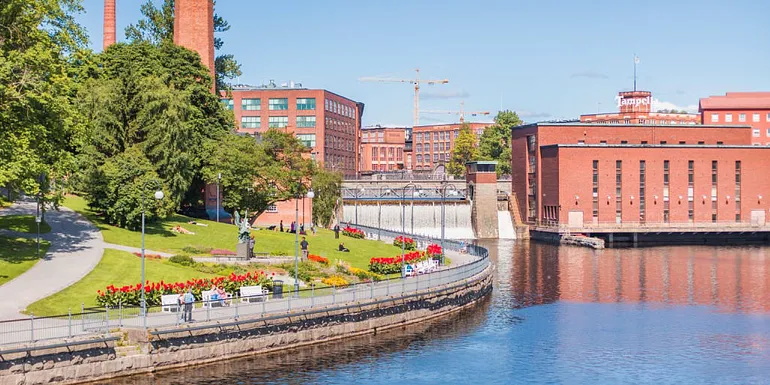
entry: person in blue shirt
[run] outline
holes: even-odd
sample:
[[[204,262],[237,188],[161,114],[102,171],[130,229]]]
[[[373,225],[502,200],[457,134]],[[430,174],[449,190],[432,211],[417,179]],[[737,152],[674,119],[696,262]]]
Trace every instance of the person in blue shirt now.
[[[190,288],[184,296],[184,322],[192,322],[192,315],[193,303],[195,302],[195,298],[193,294]]]

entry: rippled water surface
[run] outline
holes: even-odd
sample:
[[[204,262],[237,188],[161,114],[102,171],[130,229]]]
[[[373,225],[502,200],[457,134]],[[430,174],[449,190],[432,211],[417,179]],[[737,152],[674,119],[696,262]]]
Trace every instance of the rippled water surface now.
[[[770,248],[749,248],[671,247],[593,251],[587,249],[502,241],[488,244],[497,268],[494,293],[489,300],[454,317],[404,330],[272,355],[225,361],[219,364],[136,377],[110,382],[122,384],[187,384],[330,383],[402,384],[465,383],[617,384],[638,383],[675,384],[770,384]]]

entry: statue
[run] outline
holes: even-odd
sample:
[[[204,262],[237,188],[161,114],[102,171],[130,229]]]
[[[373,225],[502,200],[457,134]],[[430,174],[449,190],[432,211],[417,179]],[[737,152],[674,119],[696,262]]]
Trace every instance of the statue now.
[[[248,244],[250,237],[250,226],[248,222],[248,212],[246,212],[245,218],[241,219],[238,211],[235,209],[235,219],[234,223],[238,228],[238,243],[243,244]]]

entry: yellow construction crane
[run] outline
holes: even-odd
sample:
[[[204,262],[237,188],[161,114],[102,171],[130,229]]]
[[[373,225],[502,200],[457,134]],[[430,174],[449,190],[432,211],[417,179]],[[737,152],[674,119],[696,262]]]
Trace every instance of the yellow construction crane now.
[[[451,114],[460,116],[460,123],[463,123],[465,114],[473,116],[482,115],[488,115],[491,113],[488,111],[464,111],[464,103],[462,100],[460,104],[460,111],[444,110],[423,110],[422,113],[431,114]]]
[[[435,80],[421,80],[419,77],[419,68],[414,71],[416,71],[416,75],[414,79],[389,78],[371,77],[363,77],[359,78],[359,81],[366,82],[393,82],[414,84],[414,124],[415,126],[419,125],[419,94],[420,84],[423,83],[431,85],[440,84],[447,84],[449,79]]]

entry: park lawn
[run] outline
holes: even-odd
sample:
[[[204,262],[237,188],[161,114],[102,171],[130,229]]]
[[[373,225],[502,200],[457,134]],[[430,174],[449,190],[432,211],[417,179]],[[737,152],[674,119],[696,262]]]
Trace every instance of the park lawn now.
[[[36,255],[37,247],[36,241],[32,239],[12,238],[0,237],[0,285],[12,280],[26,271],[39,261],[39,256]],[[44,256],[51,243],[41,240],[41,247],[40,256]]]
[[[5,196],[0,195],[0,209],[11,206],[12,202],[8,201]]]
[[[0,229],[6,229],[17,232],[26,233],[37,233],[37,226],[34,215],[9,215],[7,216],[0,216]],[[47,233],[51,231],[50,226],[45,221],[41,221],[40,226],[40,233]]]
[[[116,286],[133,285],[141,282],[141,258],[127,252],[109,249],[105,249],[103,257],[97,266],[81,280],[57,293],[33,303],[26,310],[27,315],[33,312],[35,316],[45,316],[67,314],[69,309],[79,312],[83,303],[87,309],[96,306],[96,296],[97,290],[103,290],[111,284]],[[146,279],[152,282],[164,281],[169,282],[185,281],[192,278],[206,278],[215,276],[215,274],[207,274],[190,267],[186,267],[171,263],[165,260],[146,259]]]
[[[155,251],[183,254],[190,254],[182,250],[186,247],[225,249],[235,251],[238,232],[236,227],[232,225],[178,215],[174,215],[170,219],[146,225],[145,248]],[[370,257],[389,257],[401,254],[400,248],[379,241],[355,239],[344,236],[340,233],[340,240],[334,239],[334,234],[331,230],[319,229],[315,236],[308,232],[309,253],[328,257],[333,264],[336,259],[345,260],[354,267],[367,269]],[[105,242],[135,247],[141,247],[141,233],[106,224],[98,215],[88,209],[85,199],[77,196],[69,196],[65,198],[64,205],[85,216],[100,228]],[[293,256],[295,252],[295,234],[253,229],[252,233],[255,237],[255,253],[265,252],[275,256]],[[195,232],[194,235],[173,233],[170,229],[177,224],[190,231]],[[338,252],[339,242],[344,242],[350,253]],[[209,225],[206,227],[188,224],[190,220]]]

